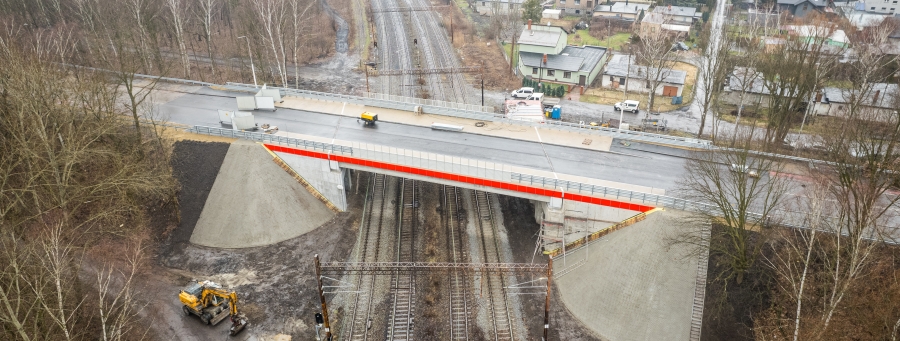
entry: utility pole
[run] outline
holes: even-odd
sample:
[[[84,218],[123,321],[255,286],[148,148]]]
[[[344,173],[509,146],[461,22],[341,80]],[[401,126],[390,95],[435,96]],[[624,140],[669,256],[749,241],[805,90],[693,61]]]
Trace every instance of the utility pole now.
[[[332,341],[332,335],[330,329],[330,324],[328,316],[328,311],[326,301],[323,290],[320,260],[318,254],[315,254],[314,258],[315,262],[315,267],[318,286],[318,291],[321,303],[322,309],[322,313],[324,321],[325,333],[325,341]],[[549,283],[548,286],[549,289]]]
[[[544,321],[543,336],[542,341],[547,341],[549,332],[549,319],[550,307],[551,287],[551,283],[553,272],[552,270],[553,258],[551,254],[548,261],[547,278],[547,289],[545,301],[545,316]]]
[[[481,73],[481,77],[480,75],[481,81],[481,106],[484,107],[484,62],[482,62]]]

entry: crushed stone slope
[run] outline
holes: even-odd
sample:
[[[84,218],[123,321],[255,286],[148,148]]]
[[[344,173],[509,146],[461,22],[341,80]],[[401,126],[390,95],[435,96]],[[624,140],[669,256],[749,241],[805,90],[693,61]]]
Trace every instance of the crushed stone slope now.
[[[692,303],[697,271],[697,257],[685,257],[687,250],[684,246],[674,245],[669,247],[667,239],[674,235],[680,227],[672,222],[684,213],[670,210],[652,213],[643,221],[609,235],[590,246],[588,262],[556,281],[563,303],[570,312],[603,338],[614,341],[631,340],[687,340],[689,335]],[[584,249],[567,257],[570,264],[585,257]],[[563,263],[559,256],[554,259],[554,268],[563,269]]]
[[[252,142],[240,140],[231,144],[190,240],[191,243],[204,246],[224,248],[243,248],[267,245],[283,241],[307,233],[331,219],[335,214],[274,162],[270,154],[261,146]]]

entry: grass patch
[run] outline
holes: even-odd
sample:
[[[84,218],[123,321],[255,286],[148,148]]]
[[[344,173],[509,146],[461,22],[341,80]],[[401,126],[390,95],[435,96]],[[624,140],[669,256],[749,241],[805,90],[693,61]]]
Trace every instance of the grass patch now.
[[[619,33],[614,35],[609,38],[609,43],[607,43],[607,39],[596,38],[590,35],[589,30],[577,30],[575,33],[568,35],[568,39],[567,44],[580,46],[583,45],[587,45],[600,46],[615,50],[619,50],[621,47],[629,42],[631,35],[630,33]]]

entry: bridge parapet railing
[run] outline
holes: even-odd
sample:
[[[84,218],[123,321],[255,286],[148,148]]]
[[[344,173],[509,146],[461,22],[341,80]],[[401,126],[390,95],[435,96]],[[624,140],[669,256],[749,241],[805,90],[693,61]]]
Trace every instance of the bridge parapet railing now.
[[[194,126],[188,130],[194,133],[215,136],[244,139],[260,142],[278,144],[300,148],[333,153],[339,153],[349,155],[353,155],[353,148],[346,146],[283,136],[263,133],[249,132],[223,128],[200,126]]]

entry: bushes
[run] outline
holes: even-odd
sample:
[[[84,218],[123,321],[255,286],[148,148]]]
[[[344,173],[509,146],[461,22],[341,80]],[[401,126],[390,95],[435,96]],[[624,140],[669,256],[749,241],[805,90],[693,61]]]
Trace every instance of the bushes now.
[[[538,81],[531,78],[523,78],[522,85],[524,87],[530,87],[534,88],[536,92],[545,94],[545,96],[556,97],[563,97],[566,93],[566,86],[546,83],[541,84]]]

